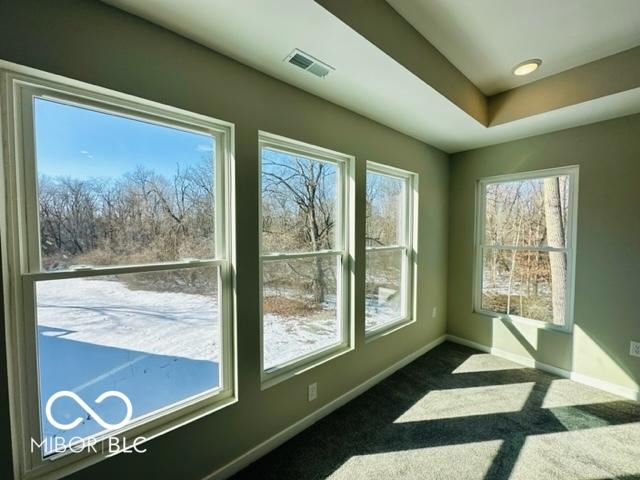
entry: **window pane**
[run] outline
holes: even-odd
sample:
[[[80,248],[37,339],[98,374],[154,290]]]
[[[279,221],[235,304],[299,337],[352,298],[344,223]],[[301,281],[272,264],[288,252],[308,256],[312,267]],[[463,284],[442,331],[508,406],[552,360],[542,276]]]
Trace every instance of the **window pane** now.
[[[567,273],[566,254],[561,252],[517,251],[509,250],[486,249],[483,259],[482,306],[483,310],[513,315],[560,325],[564,325],[566,283]]]
[[[490,184],[486,185],[485,226],[485,245],[532,246],[549,246],[562,248],[566,246],[569,194],[569,176],[556,176],[551,177]]]
[[[334,225],[336,220],[337,202],[337,186],[339,182],[339,171],[337,165],[270,149],[262,148],[262,247],[264,253],[275,252],[294,252],[333,249],[336,243]]]
[[[368,171],[366,179],[366,216],[366,246],[376,246],[405,245],[403,230],[403,218],[405,214],[404,207],[406,200],[405,186],[406,182],[401,179]]]
[[[341,342],[342,338],[340,315],[337,308],[336,288],[338,271],[340,272],[339,257],[316,257],[290,260],[268,261],[263,262],[263,322],[264,366],[265,370],[290,362]]]
[[[404,317],[404,305],[402,287],[402,282],[404,265],[404,251],[369,251],[366,255],[366,292],[365,315],[366,329],[371,330]]]
[[[215,256],[214,227],[214,163],[215,141],[213,137],[47,100],[36,97],[34,106],[42,266],[46,270],[58,270],[81,264],[96,265],[117,265],[179,260],[187,257],[208,258]]]
[[[122,420],[126,412],[123,402],[114,397],[96,405],[95,399],[104,392],[113,390],[121,392],[131,400],[134,419],[219,387],[221,354],[217,267],[199,267],[169,271],[43,281],[36,283],[39,378],[42,429],[45,439],[87,437],[105,430],[72,399],[63,397],[53,403],[52,416],[57,422],[67,424],[82,416],[82,423],[69,430],[57,429],[45,416],[45,406],[50,396],[60,391],[73,391],[105,421],[114,425]]]

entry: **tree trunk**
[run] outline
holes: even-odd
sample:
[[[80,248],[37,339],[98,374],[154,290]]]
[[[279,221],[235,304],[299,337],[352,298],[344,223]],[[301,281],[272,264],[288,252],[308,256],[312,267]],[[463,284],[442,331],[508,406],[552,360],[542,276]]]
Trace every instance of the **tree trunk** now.
[[[559,181],[559,177],[550,177],[544,179],[544,192],[545,214],[547,233],[547,242],[549,247],[565,248],[565,239]],[[549,257],[551,272],[552,304],[553,310],[553,324],[564,324],[565,300],[566,270],[566,256],[562,253],[549,252]]]
[[[315,265],[315,271],[312,283],[314,301],[319,304],[324,303],[325,300],[326,286],[324,271],[322,267],[322,257],[315,257],[314,261]],[[315,209],[315,205],[311,205],[309,210],[310,232],[311,240],[313,251],[317,251],[320,250],[320,245],[318,221]]]
[[[506,313],[511,315],[511,301],[513,282],[514,275],[516,264],[517,250],[513,250],[512,253],[511,263],[509,275],[508,289],[507,300]],[[521,227],[523,218],[521,216],[518,222],[515,241],[514,246],[518,246],[520,234]],[[522,311],[518,313],[522,316]]]

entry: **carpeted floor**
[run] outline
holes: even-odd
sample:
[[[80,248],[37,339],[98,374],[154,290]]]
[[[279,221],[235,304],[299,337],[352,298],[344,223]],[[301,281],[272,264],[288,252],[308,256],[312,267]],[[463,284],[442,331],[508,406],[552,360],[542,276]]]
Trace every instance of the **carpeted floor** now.
[[[236,475],[234,479],[349,479],[543,479],[640,479],[640,404],[458,345],[447,342],[426,354]]]

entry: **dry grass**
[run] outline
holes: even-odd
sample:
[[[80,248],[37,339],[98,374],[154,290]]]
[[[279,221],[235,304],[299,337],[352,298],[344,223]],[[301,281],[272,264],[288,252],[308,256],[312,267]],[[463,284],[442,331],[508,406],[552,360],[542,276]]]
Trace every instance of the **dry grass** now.
[[[300,316],[318,311],[322,309],[321,305],[314,302],[278,296],[269,296],[264,298],[263,303],[263,307],[264,313],[268,313],[283,316]]]
[[[517,294],[512,294],[510,304],[511,314],[542,321],[553,322],[553,316],[551,302],[550,298],[538,296],[521,296]],[[482,302],[484,309],[497,312],[506,312],[508,300],[507,295],[496,293],[492,294],[484,293]]]

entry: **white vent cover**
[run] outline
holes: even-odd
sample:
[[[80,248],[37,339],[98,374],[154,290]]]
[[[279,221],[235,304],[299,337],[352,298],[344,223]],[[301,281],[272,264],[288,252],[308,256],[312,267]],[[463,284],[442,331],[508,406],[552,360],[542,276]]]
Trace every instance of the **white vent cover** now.
[[[319,77],[322,78],[326,77],[331,71],[335,70],[333,67],[298,49],[294,49],[285,59],[285,61]]]

